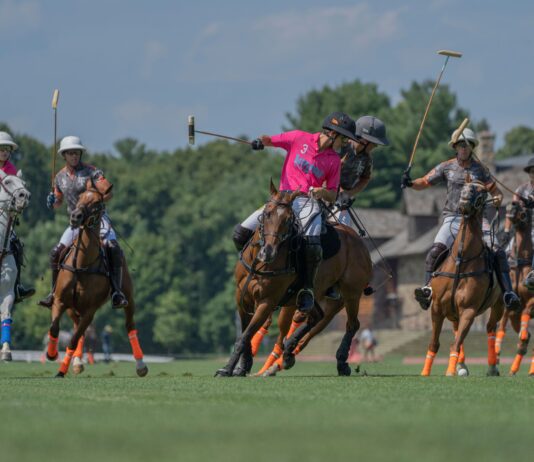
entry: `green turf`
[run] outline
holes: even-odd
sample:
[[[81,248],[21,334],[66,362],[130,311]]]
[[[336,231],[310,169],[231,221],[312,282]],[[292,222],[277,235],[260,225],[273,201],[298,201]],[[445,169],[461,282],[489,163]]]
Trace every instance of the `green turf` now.
[[[403,366],[399,358],[363,367],[359,375],[337,378],[334,363],[300,363],[291,371],[272,379],[244,378],[216,379],[211,375],[222,363],[210,361],[187,361],[153,365],[147,378],[136,378],[133,364],[95,365],[78,378],[54,379],[55,365],[13,363],[0,365],[0,382],[2,397],[0,416],[0,460],[13,461],[214,461],[376,461],[397,461],[504,460],[512,454],[515,460],[529,460],[531,455],[532,419],[534,408],[534,380],[526,377],[525,365],[519,377],[485,378],[483,366],[474,366],[469,378],[447,378],[443,376],[444,366],[435,366],[435,376],[426,379],[418,376],[420,366]]]

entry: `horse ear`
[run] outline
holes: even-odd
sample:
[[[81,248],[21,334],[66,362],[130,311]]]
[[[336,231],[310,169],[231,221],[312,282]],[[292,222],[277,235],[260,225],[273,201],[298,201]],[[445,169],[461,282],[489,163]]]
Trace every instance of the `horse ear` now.
[[[278,192],[278,191],[275,186],[273,182],[272,178],[271,176],[270,183],[270,192],[272,196],[276,195]]]
[[[6,177],[7,175],[4,171],[0,169],[0,179],[2,179]]]
[[[22,170],[18,170],[18,171],[16,175],[18,178],[23,179],[23,177]]]

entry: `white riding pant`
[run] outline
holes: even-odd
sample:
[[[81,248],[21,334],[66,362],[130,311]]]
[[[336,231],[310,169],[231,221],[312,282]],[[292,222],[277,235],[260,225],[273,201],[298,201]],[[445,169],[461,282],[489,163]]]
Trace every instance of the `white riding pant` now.
[[[296,218],[300,224],[300,228],[304,230],[303,235],[306,236],[320,236],[322,227],[322,216],[319,204],[315,199],[306,196],[296,197],[292,204],[292,208]],[[263,211],[264,207],[261,207],[254,212],[245,220],[240,225],[254,232],[259,224],[259,218]]]
[[[100,239],[105,243],[113,240],[117,240],[116,234],[111,225],[111,222],[107,214],[108,213],[104,213],[101,220],[100,227]],[[69,226],[64,232],[59,242],[66,247],[70,247],[73,243],[79,233],[79,228],[74,229]]]
[[[461,216],[447,216],[444,220],[434,240],[434,243],[440,243],[446,245],[448,249],[451,247],[458,233],[462,218]],[[483,218],[482,226],[484,242],[490,247],[491,247],[490,225],[487,219]]]

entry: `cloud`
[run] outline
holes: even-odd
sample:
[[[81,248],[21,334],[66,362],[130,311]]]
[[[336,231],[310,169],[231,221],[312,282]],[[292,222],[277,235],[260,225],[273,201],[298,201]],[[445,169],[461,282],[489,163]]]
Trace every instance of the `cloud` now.
[[[398,39],[401,32],[400,15],[402,8],[386,10],[364,3],[351,6],[310,7],[306,9],[281,11],[255,20],[233,18],[226,22],[212,22],[201,30],[191,41],[189,51],[184,60],[178,79],[191,81],[195,80],[236,82],[260,79],[287,78],[287,73],[311,72],[326,66],[333,66],[337,63],[379,52],[386,42]]]
[[[18,1],[14,0],[0,0],[0,31],[19,31],[28,28],[33,28],[37,26],[41,23],[41,11],[39,3],[36,1],[26,1],[22,0]]]
[[[153,71],[156,65],[163,59],[167,56],[167,47],[161,42],[152,38],[144,43],[143,52],[143,61],[142,65],[141,72],[143,78],[148,79],[153,76]]]

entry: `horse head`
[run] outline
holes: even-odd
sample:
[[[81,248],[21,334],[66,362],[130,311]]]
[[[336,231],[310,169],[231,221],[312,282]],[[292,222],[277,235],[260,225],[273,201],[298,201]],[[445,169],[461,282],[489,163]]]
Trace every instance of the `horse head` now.
[[[111,188],[103,192],[98,190],[91,181],[88,181],[86,190],[80,195],[75,208],[70,215],[70,226],[74,228],[85,227],[93,228],[96,226],[100,226],[100,222],[105,210],[104,199]]]
[[[520,201],[514,201],[506,206],[506,216],[514,225],[518,229],[525,230],[531,223],[532,217],[532,213],[530,209],[526,208]]]
[[[22,178],[22,171],[20,171],[15,175],[8,175],[0,170],[0,208],[16,214],[20,213],[28,206],[31,195],[29,191],[26,188],[25,183]]]
[[[488,192],[486,186],[482,183],[478,181],[470,181],[469,176],[466,182],[462,188],[458,208],[460,213],[465,216],[473,216],[481,213],[485,205]]]
[[[292,192],[278,192],[271,179],[270,187],[271,197],[266,204],[262,213],[259,218],[260,224],[259,228],[260,240],[260,250],[257,258],[264,263],[270,263],[275,259],[280,245],[288,239],[292,232],[295,217],[292,208],[293,200],[300,194],[298,191]]]

